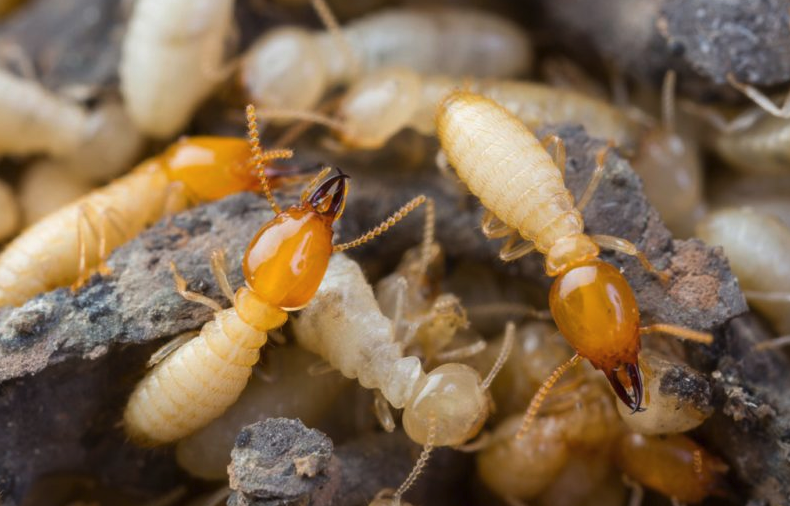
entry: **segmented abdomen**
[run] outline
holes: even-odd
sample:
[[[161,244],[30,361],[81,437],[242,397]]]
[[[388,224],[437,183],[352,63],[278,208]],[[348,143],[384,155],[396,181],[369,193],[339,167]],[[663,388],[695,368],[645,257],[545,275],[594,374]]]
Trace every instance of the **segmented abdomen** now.
[[[766,116],[759,119],[754,125],[743,131],[721,134],[714,139],[714,147],[717,153],[728,162],[742,171],[751,174],[782,174],[787,172],[790,165],[790,122],[786,119]]]
[[[80,214],[86,212],[92,217],[91,224],[97,230],[102,227],[106,229],[107,249],[111,251],[139,233],[163,214],[169,181],[163,172],[149,162],[137,170],[53,213],[28,228],[6,247],[0,256],[0,305],[20,305],[33,295],[75,282],[79,273],[79,244]],[[98,239],[90,231],[89,227],[83,226],[89,268],[97,265]],[[103,212],[106,218],[100,218]]]
[[[129,401],[124,416],[124,422],[127,433],[134,439],[140,442],[154,445],[167,443],[187,436],[219,416],[236,400],[246,385],[254,365],[259,359],[260,348],[266,343],[267,333],[256,331],[239,319],[234,308],[219,312],[214,320],[204,325],[199,336],[193,339],[165,358],[138,384]]]
[[[381,313],[371,287],[367,282],[358,264],[342,254],[334,254],[319,289],[310,303],[293,323],[297,343],[302,347],[320,356],[345,376],[352,379],[357,378],[362,386],[370,389],[379,388],[386,399],[396,408],[402,408],[410,397],[413,389],[422,372],[421,362],[415,357],[403,357],[403,351],[400,343],[395,342],[392,322]]]
[[[510,227],[517,230],[524,239],[534,241],[538,250],[545,254],[559,238],[583,232],[583,219],[574,204],[573,198],[565,186],[560,172],[549,155],[530,131],[513,115],[491,100],[467,92],[455,92],[444,100],[437,110],[437,132],[443,149],[450,163],[473,194],[479,198],[484,206]]]

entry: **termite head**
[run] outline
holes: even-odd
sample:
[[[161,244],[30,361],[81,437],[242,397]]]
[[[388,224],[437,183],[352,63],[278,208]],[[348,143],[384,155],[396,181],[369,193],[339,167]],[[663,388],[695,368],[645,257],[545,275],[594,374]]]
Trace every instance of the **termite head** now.
[[[421,88],[420,78],[414,71],[403,68],[387,68],[369,75],[359,81],[348,91],[339,108],[337,115],[343,125],[343,129],[339,132],[341,140],[346,146],[356,149],[379,149],[395,134],[406,127],[417,109],[420,100]]]
[[[595,368],[603,371],[619,398],[634,412],[640,410],[643,396],[643,385],[637,357],[641,347],[639,327],[640,320],[638,306],[632,290],[619,270],[607,263],[597,259],[582,263],[577,263],[557,276],[551,288],[549,302],[552,315],[559,329],[569,343],[581,357],[588,359]],[[626,389],[630,387],[634,395],[629,395]]]
[[[300,204],[282,211],[260,229],[249,245],[243,259],[242,266],[247,286],[263,303],[289,311],[299,309],[307,305],[317,290],[325,274],[329,259],[333,251],[332,241],[333,235],[332,224],[343,214],[348,188],[348,176],[341,172],[324,180],[309,196],[305,196]]]
[[[307,110],[312,110],[319,101],[327,86],[327,71],[314,37],[306,30],[295,28],[284,28],[270,31],[250,48],[244,60],[239,78],[250,100],[263,108],[277,108]]]
[[[196,136],[198,137],[182,137],[165,151],[159,159],[163,165],[170,180],[182,183],[190,197],[198,201],[209,201],[219,199],[231,194],[256,189],[260,183],[254,169],[249,163],[251,156],[250,147],[245,139],[228,137]]]
[[[585,263],[599,256],[600,249],[587,234],[577,234],[560,238],[551,248],[546,255],[545,266],[546,273],[550,276],[554,277],[569,269],[574,265]]]

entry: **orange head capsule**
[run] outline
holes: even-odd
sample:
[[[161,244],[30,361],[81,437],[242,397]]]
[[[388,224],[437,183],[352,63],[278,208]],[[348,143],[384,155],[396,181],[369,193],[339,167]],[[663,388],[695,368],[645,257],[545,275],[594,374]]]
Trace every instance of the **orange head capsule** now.
[[[641,345],[639,325],[640,321],[638,306],[632,290],[619,270],[598,258],[577,263],[558,275],[551,288],[549,302],[552,315],[563,335],[580,356],[588,359],[594,367],[603,371],[620,399],[635,412],[640,410],[643,396],[643,385],[638,363],[638,355]],[[626,388],[629,384],[633,392],[633,397],[629,395]]]
[[[299,309],[307,305],[317,290],[324,276],[333,248],[332,242],[333,234],[332,225],[342,214],[348,189],[347,175],[341,173],[327,179],[307,198],[298,205],[288,208],[262,227],[251,241],[245,253],[242,266],[247,285],[258,298],[268,304],[288,311]]]

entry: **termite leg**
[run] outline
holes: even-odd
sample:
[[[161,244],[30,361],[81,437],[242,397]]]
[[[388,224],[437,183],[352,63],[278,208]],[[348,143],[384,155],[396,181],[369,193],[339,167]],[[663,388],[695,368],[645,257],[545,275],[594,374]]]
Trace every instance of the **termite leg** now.
[[[98,265],[97,270],[100,274],[105,276],[111,274],[111,269],[107,266],[106,261],[111,253],[107,246],[107,242],[108,235],[111,229],[119,238],[122,243],[128,235],[124,227],[122,218],[117,211],[112,208],[106,208],[100,213],[102,220],[102,225],[99,231]]]
[[[766,112],[774,116],[786,119],[790,119],[790,91],[785,97],[782,106],[778,107],[772,100],[753,86],[739,82],[732,73],[727,73],[727,81],[736,89],[744,94],[749,98],[757,105]]]
[[[513,261],[534,251],[536,247],[533,242],[524,239],[515,231],[513,231],[505,244],[500,251],[499,256],[502,261],[507,262]]]
[[[527,317],[533,319],[548,321],[552,320],[552,316],[549,310],[540,310],[530,305],[526,304],[510,302],[494,302],[492,303],[485,303],[467,307],[466,310],[472,319],[481,317],[502,315]]]
[[[439,353],[435,357],[435,361],[440,363],[457,362],[474,356],[485,350],[487,346],[487,342],[483,339],[480,339],[471,344]]]
[[[222,311],[223,308],[216,302],[210,298],[199,293],[188,290],[186,281],[179,273],[175,264],[171,261],[170,265],[177,291],[184,299],[204,305],[210,308],[216,312]]]
[[[566,150],[564,142],[558,135],[550,134],[541,139],[541,144],[546,151],[550,153],[555,164],[559,169],[562,175],[563,180],[565,180],[566,158]],[[548,149],[553,145],[555,150],[552,152]]]
[[[379,225],[358,238],[346,243],[339,244],[333,247],[334,252],[341,252],[361,245],[377,237],[385,232],[404,218],[415,209],[430,199],[424,195],[419,195],[404,205],[397,211]]]
[[[71,290],[75,291],[82,287],[91,276],[93,271],[88,265],[88,250],[89,234],[98,240],[99,234],[96,222],[97,221],[95,212],[87,203],[79,206],[77,213],[77,232],[78,254],[78,275],[76,280],[71,286]]]
[[[152,354],[145,367],[150,368],[156,365],[200,333],[198,330],[191,330],[182,333],[169,341]]]
[[[591,176],[587,186],[581,197],[579,199],[576,207],[581,212],[591,200],[601,181],[605,168],[605,161],[609,151],[613,146],[613,142],[609,141],[606,146],[600,149],[596,155],[596,166]]]
[[[758,108],[750,108],[737,116],[730,121],[712,107],[691,102],[684,102],[679,106],[683,111],[699,118],[718,131],[724,133],[732,133],[745,130],[752,126],[757,120],[764,116],[764,112]]]
[[[662,120],[663,127],[666,132],[674,134],[676,130],[675,112],[676,112],[675,102],[676,94],[676,72],[673,70],[668,70],[665,74],[662,86],[661,94]]]
[[[658,277],[663,283],[667,283],[670,279],[668,275],[660,270],[651,263],[644,253],[643,253],[632,243],[624,239],[606,235],[594,235],[590,238],[602,248],[613,250],[627,255],[636,257],[646,270]]]
[[[494,239],[506,237],[514,233],[513,229],[498,218],[493,212],[486,210],[481,221],[481,228],[484,235],[490,239]]]
[[[521,439],[526,434],[535,418],[543,402],[551,389],[567,370],[578,364],[581,358],[577,353],[567,361],[556,368],[551,375],[547,378],[533,397],[529,405],[521,425],[516,435],[516,439]]]
[[[765,292],[750,290],[742,290],[743,293],[747,300],[770,302],[790,302],[790,292]]]
[[[330,33],[335,44],[339,47],[348,63],[349,77],[353,78],[359,75],[361,68],[361,64],[352,47],[343,32],[338,22],[325,0],[312,0],[312,5],[322,22]]]
[[[229,301],[234,302],[234,293],[227,276],[227,266],[225,253],[224,249],[216,249],[211,252],[210,263],[212,272],[222,292]]]
[[[314,377],[330,373],[336,371],[329,363],[324,360],[318,360],[310,365],[307,369],[307,374]]]
[[[662,333],[672,335],[681,339],[687,340],[709,345],[713,342],[713,337],[711,333],[695,331],[694,330],[671,324],[659,323],[640,327],[639,331],[641,335],[655,333]]]
[[[788,345],[790,345],[790,335],[785,335],[761,342],[754,345],[753,350],[756,351],[761,351],[773,349],[778,349]]]
[[[394,419],[388,402],[379,389],[374,390],[374,411],[377,419],[382,428],[388,433],[392,433],[396,427]]]

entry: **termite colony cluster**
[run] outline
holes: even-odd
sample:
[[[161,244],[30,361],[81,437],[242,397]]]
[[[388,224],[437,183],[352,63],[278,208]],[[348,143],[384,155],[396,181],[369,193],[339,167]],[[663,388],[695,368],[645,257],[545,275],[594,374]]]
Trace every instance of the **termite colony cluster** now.
[[[732,318],[753,308],[752,322],[778,336],[736,350],[767,369],[745,373],[787,381],[767,365],[783,358],[790,318],[790,105],[768,97],[734,69],[704,92],[677,58],[682,52],[669,34],[664,42],[672,53],[647,82],[594,43],[578,53],[567,49],[562,27],[541,17],[572,8],[590,11],[591,25],[609,15],[612,32],[647,24],[666,36],[672,21],[628,2],[478,2],[194,0],[73,1],[69,8],[117,25],[102,43],[117,48],[109,79],[60,88],[37,75],[53,65],[42,51],[10,36],[56,9],[54,0],[0,1],[0,155],[0,242],[0,422],[10,448],[0,459],[0,505],[483,504],[519,505],[782,504],[790,500],[790,472],[787,467],[788,407],[761,390],[737,384]],[[40,403],[26,382],[76,364],[100,364],[110,356],[123,367],[87,377],[102,387],[68,390],[74,409],[8,412],[12,402]],[[259,421],[292,418],[328,434],[337,452],[331,459],[282,457],[302,447],[276,430],[257,448]],[[766,421],[775,420],[771,457],[736,452]],[[49,338],[86,324],[96,345],[81,345],[82,335]],[[53,432],[48,444],[23,441],[43,423]],[[83,413],[80,398],[102,391],[105,399]],[[699,9],[737,9],[722,2],[696,0]],[[211,221],[216,209],[230,209],[224,228]],[[94,14],[98,4],[115,6],[106,20]],[[789,17],[783,12],[761,11],[762,19]],[[765,481],[750,468],[776,472]]]

